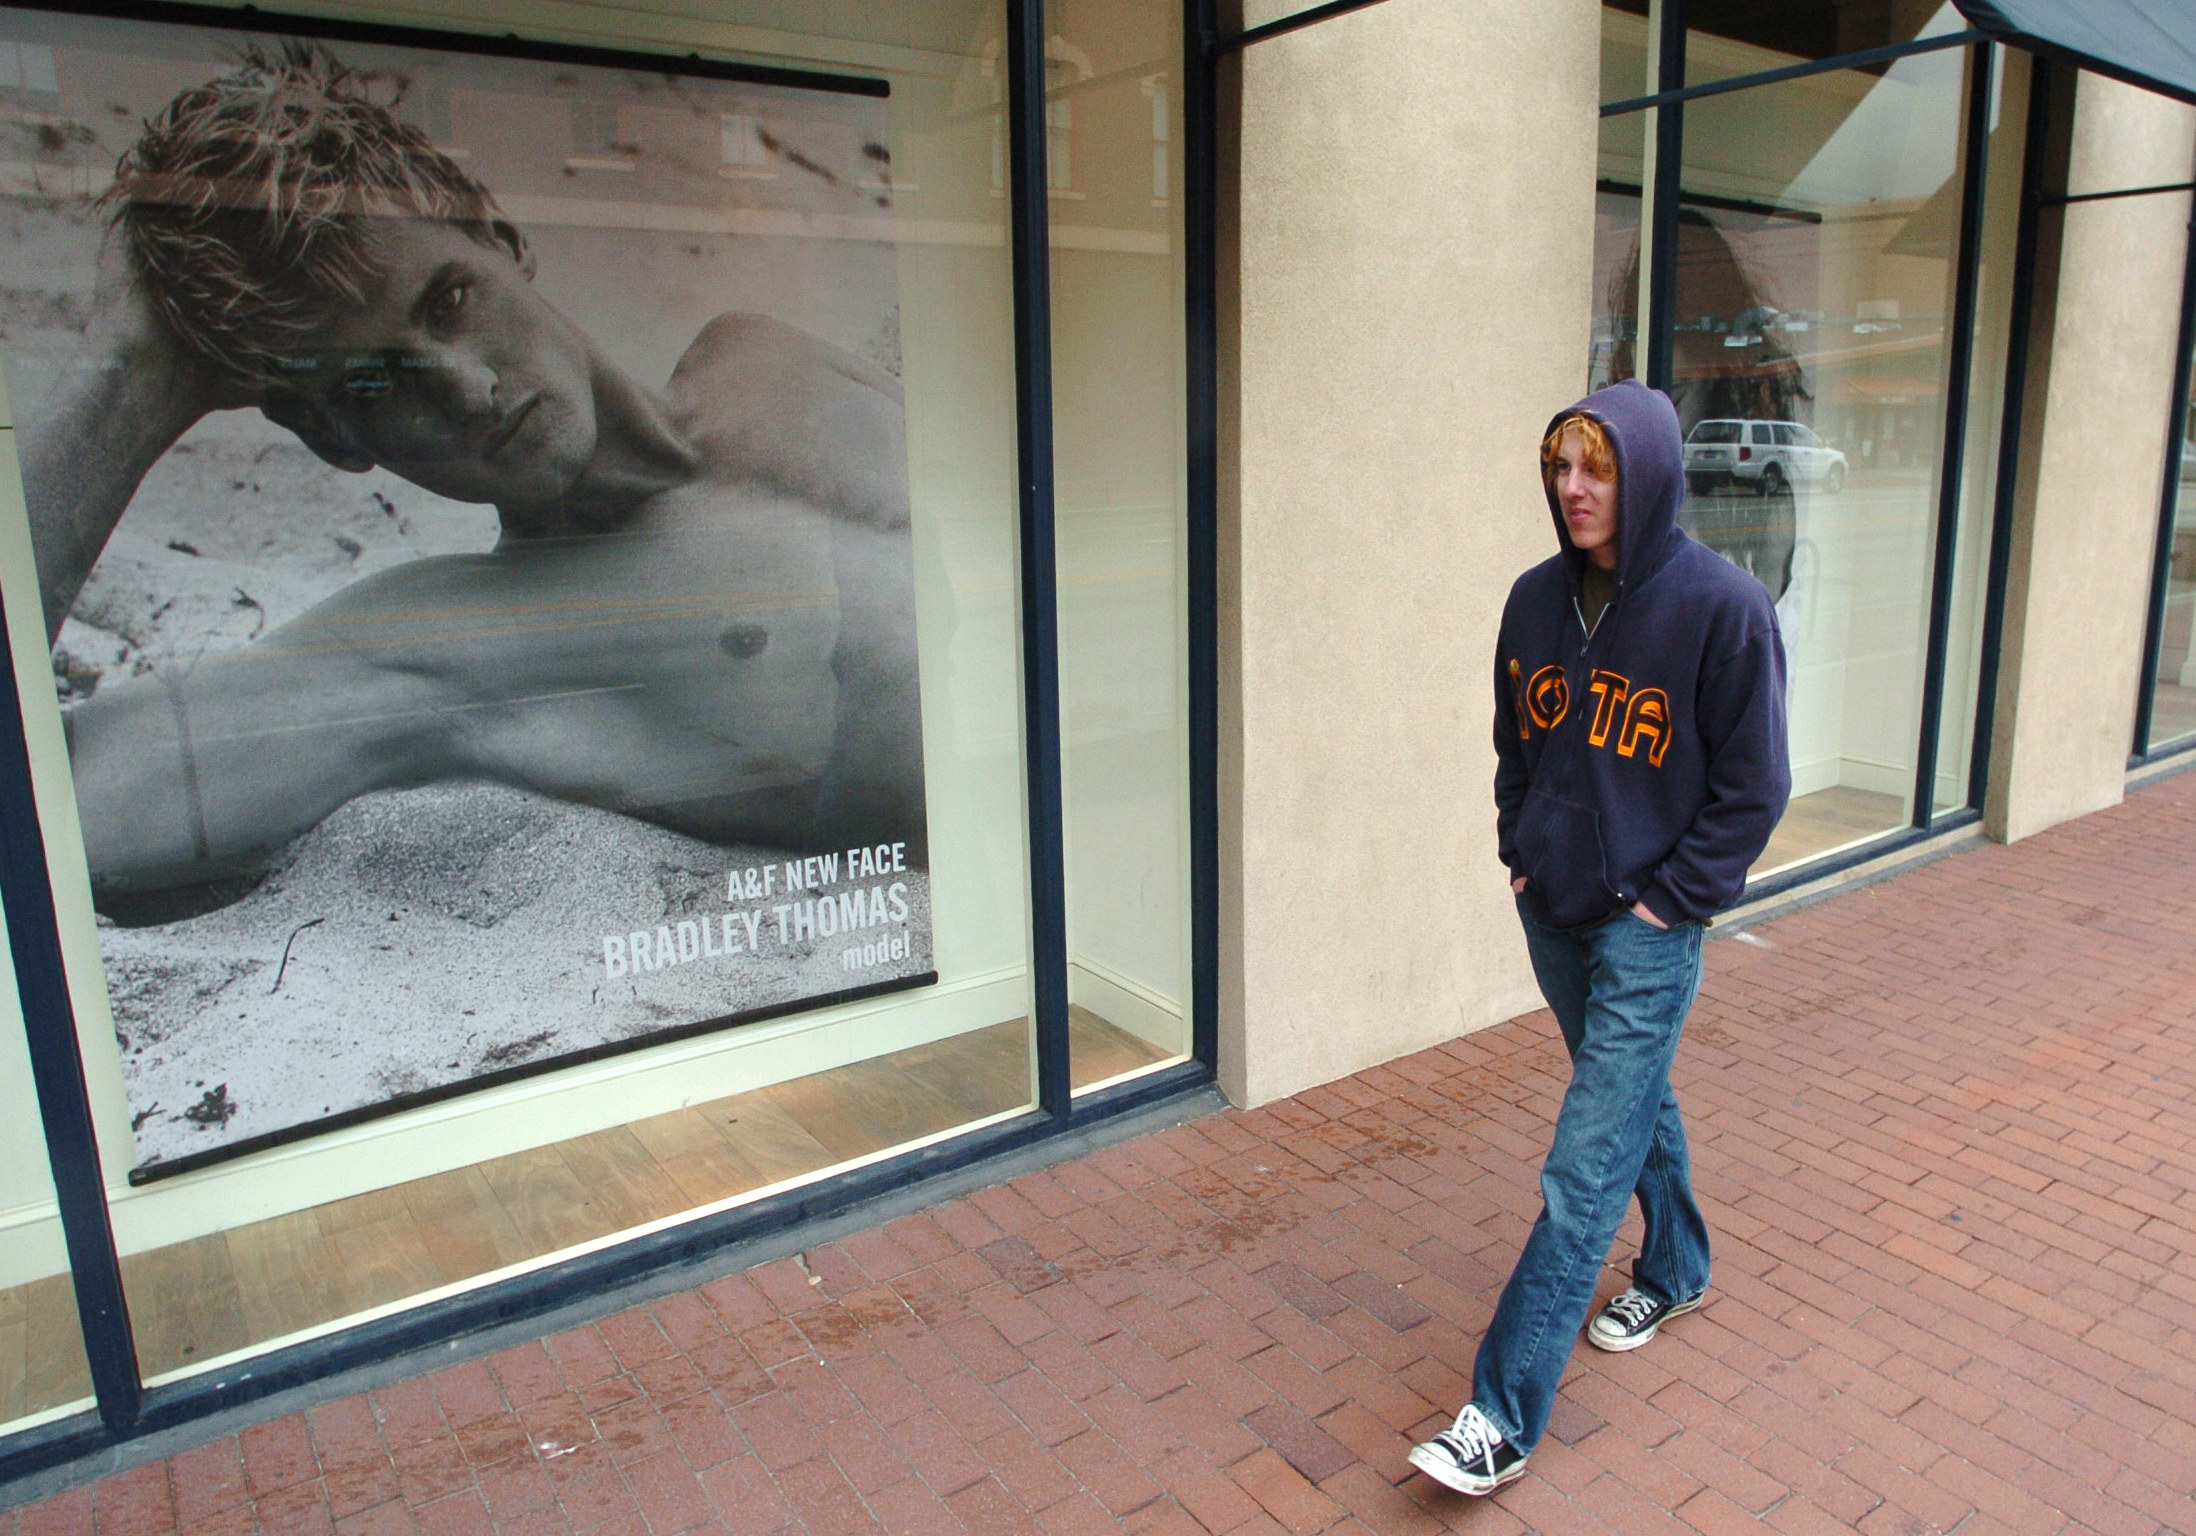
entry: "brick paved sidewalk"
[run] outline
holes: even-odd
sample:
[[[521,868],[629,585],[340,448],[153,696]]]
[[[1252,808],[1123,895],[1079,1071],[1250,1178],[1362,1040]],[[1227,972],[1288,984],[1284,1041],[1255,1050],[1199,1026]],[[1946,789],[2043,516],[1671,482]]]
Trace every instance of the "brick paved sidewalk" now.
[[[632,1533],[1276,1532],[1813,1533],[2196,1533],[2196,775],[2017,846],[1969,852],[1709,946],[1709,978],[1678,1067],[1718,1254],[1713,1301],[1634,1355],[1577,1352],[1553,1427],[1527,1478],[1492,1501],[1463,1501],[1404,1473],[1404,1451],[1460,1401],[1478,1332],[1537,1205],[1534,1172],[1565,1077],[1552,1021],[1532,1016],[1251,1113],[1228,1113],[1118,1147],[545,1341],[270,1423],[0,1518],[0,1536],[61,1532]]]

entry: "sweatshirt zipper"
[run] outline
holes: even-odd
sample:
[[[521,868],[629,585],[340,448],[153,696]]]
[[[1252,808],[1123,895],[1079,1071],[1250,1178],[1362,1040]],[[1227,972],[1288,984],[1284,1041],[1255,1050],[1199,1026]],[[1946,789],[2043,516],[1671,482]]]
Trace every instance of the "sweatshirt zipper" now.
[[[1592,625],[1588,626],[1583,613],[1582,600],[1574,595],[1574,613],[1580,622],[1584,637],[1578,652],[1584,655],[1600,625],[1606,619],[1621,593],[1623,584],[1619,582],[1607,603]]]

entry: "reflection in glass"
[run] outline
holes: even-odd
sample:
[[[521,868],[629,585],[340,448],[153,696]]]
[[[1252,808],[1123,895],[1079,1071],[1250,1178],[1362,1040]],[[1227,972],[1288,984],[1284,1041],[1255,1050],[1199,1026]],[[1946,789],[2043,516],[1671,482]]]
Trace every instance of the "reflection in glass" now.
[[[1587,386],[1593,390],[1635,375],[1639,362],[1638,329],[1644,135],[1649,113],[1634,112],[1602,120],[1600,127],[1593,264],[1593,309]]]
[[[1638,0],[1632,5],[1604,5],[1601,16],[1601,70],[1600,101],[1607,103],[1635,98],[1647,92],[1648,67],[1647,48],[1649,34],[1646,0]]]
[[[1963,23],[1943,26],[1941,0],[1805,0],[1801,3],[1765,5],[1756,0],[1692,0],[1686,11],[1688,30],[1687,83],[1700,84],[1780,67],[1801,61],[1829,59],[1860,51],[1909,42],[1938,31],[1957,30]],[[1645,13],[1645,0],[1632,0],[1631,7]],[[1879,77],[1885,66],[1878,65],[1863,73]]]
[[[1945,394],[1946,337],[1958,234],[1964,54],[1957,50],[1902,59],[1880,72],[1843,71],[1701,100],[1687,106],[1671,387],[1685,432],[1688,499],[1681,520],[1692,533],[1761,580],[1777,601],[1791,668],[1792,807],[1755,873],[1790,866],[1911,822]],[[1611,379],[1633,366],[1621,335],[1636,328],[1638,240],[1604,286]],[[1928,28],[1957,28],[1957,15],[1945,5]],[[1613,240],[1620,225],[1613,210],[1603,218]]]

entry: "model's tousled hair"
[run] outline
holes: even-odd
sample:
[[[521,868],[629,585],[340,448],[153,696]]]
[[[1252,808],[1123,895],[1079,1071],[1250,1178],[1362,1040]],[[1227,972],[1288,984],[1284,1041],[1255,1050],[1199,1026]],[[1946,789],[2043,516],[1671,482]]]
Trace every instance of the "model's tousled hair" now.
[[[505,250],[531,272],[526,242],[481,184],[393,111],[405,84],[395,77],[352,71],[319,42],[288,40],[247,47],[232,70],[176,96],[122,156],[106,201],[115,231],[163,319],[188,346],[249,387],[275,385],[305,337],[338,310],[360,301],[373,276],[372,229],[378,218],[424,218],[451,224],[484,245]]]
[[[1583,466],[1598,479],[1613,480],[1617,477],[1617,461],[1613,443],[1601,422],[1582,412],[1574,412],[1559,418],[1542,442],[1540,453],[1543,481],[1553,487],[1555,461],[1565,434],[1575,429],[1580,438]]]

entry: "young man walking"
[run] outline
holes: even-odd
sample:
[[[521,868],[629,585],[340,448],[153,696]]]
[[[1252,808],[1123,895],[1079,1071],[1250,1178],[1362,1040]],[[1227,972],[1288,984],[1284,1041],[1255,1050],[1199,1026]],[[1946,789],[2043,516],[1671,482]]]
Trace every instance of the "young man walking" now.
[[[1605,1351],[1646,1345],[1665,1320],[1700,1306],[1709,1281],[1709,1235],[1691,1188],[1685,1135],[1669,1076],[1683,1021],[1699,986],[1703,921],[1734,902],[1784,808],[1789,790],[1783,648],[1770,598],[1759,582],[1690,538],[1675,523],[1684,488],[1680,423],[1668,398],[1634,381],[1601,390],[1556,416],[1542,445],[1543,476],[1561,550],[1515,582],[1502,619],[1495,674],[1498,833],[1538,982],[1561,1028],[1573,1070],[1540,1179],[1544,1202],[1475,1360],[1472,1396],[1451,1427],[1412,1450],[1410,1463],[1453,1490],[1484,1496],[1520,1475],[1546,1428],[1560,1376],[1630,1197],[1638,1197],[1646,1227],[1631,1286],[1594,1317],[1586,1337]]]

